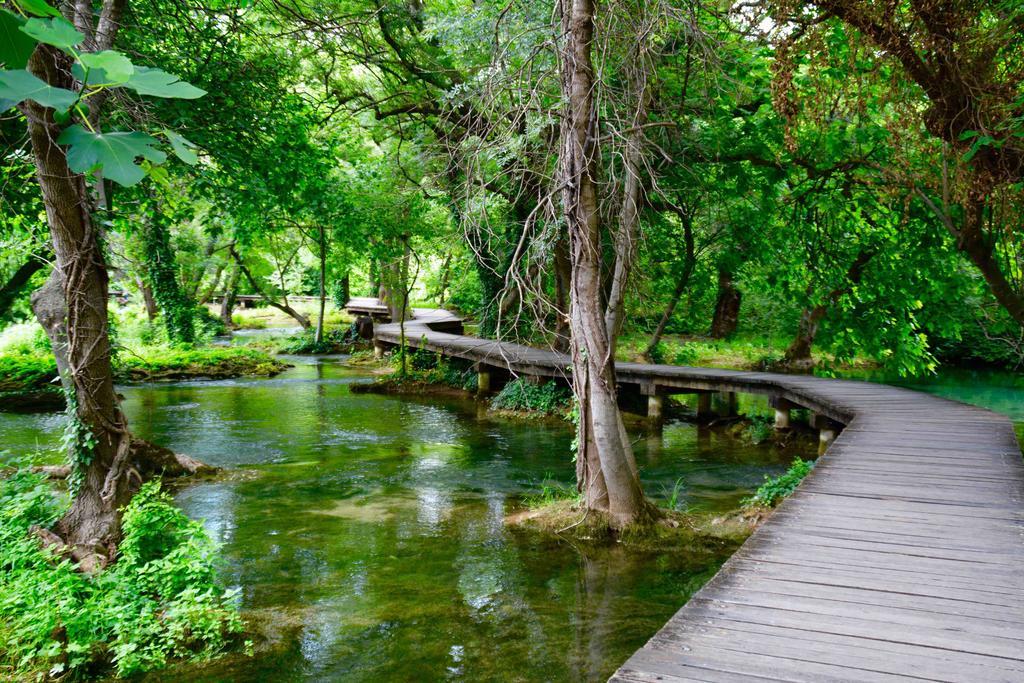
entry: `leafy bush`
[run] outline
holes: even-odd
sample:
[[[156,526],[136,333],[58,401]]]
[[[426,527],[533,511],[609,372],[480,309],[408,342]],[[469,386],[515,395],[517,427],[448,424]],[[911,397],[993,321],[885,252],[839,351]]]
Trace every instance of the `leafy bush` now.
[[[120,677],[162,667],[174,659],[204,660],[223,652],[243,630],[233,590],[225,592],[218,583],[215,568],[216,548],[199,523],[188,519],[154,481],[146,485],[124,510],[123,538],[117,563],[92,575],[80,573],[72,563],[43,547],[30,531],[31,525],[51,526],[66,505],[48,485],[44,476],[21,468],[0,483],[0,609],[5,618],[0,623],[0,672],[22,680],[48,671],[50,676],[87,677],[111,666]]]
[[[810,472],[814,465],[814,461],[806,461],[799,458],[794,459],[788,470],[783,474],[774,478],[765,477],[764,483],[759,487],[753,496],[743,501],[744,507],[773,507],[794,491],[806,475]]]
[[[749,424],[746,426],[745,433],[747,437],[753,444],[757,445],[769,440],[774,434],[775,430],[773,417],[762,415],[754,415],[750,417]]]
[[[203,340],[208,340],[214,337],[228,335],[227,327],[224,322],[219,316],[215,315],[205,306],[197,306],[196,310],[195,319],[197,338]]]
[[[476,388],[477,378],[477,373],[463,361],[445,358],[440,354],[424,349],[407,349],[407,371],[404,377],[391,376],[387,381],[421,382],[427,384],[439,384],[462,390],[471,391]],[[401,353],[393,352],[390,357],[392,364],[398,369],[401,365]]]
[[[660,341],[650,354],[653,362],[659,364],[682,365],[691,365],[697,362],[700,357],[700,353],[696,345],[692,343],[685,343],[677,344],[669,342]]]
[[[518,378],[505,385],[502,389],[491,401],[492,408],[503,410],[538,412],[548,414],[563,412],[569,407],[572,392],[553,381],[542,384],[535,384],[524,378]]]

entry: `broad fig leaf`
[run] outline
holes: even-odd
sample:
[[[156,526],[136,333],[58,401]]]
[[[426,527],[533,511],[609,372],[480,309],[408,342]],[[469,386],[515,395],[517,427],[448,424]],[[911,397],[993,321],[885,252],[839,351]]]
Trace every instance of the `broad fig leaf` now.
[[[159,142],[151,136],[137,131],[119,131],[104,133],[94,133],[77,124],[65,129],[58,139],[58,143],[68,146],[67,155],[68,164],[74,172],[85,173],[100,169],[105,177],[123,186],[131,186],[145,178],[145,172],[135,161],[140,157],[154,163],[163,163],[167,155],[155,147]]]
[[[29,58],[37,45],[36,41],[24,33],[19,29],[24,25],[26,20],[4,9],[0,9],[0,62],[6,69],[25,69]]]
[[[125,83],[133,74],[135,67],[127,57],[116,51],[108,50],[94,53],[83,53],[79,55],[79,61],[89,69],[90,76],[94,70],[100,70],[103,75],[103,80],[99,82],[90,77],[89,82],[97,82],[117,84]]]
[[[50,86],[40,79],[25,70],[13,70],[11,71],[0,71],[0,101],[9,101],[16,104],[28,99],[33,100],[44,106],[53,108],[59,111],[68,109],[77,99],[77,94],[69,90]]]
[[[92,68],[87,71],[80,63],[76,62],[71,67],[72,76],[77,80],[88,85],[97,85],[112,82],[108,77],[105,71],[100,68]]]
[[[75,28],[72,24],[62,17],[55,17],[48,19],[41,19],[37,18],[29,19],[20,30],[38,41],[66,50],[76,45],[84,40],[85,36]]]
[[[50,16],[57,17],[61,16],[60,11],[43,0],[15,0],[16,4],[25,12],[37,16]]]
[[[136,90],[139,94],[167,98],[195,99],[203,96],[207,92],[182,80],[178,77],[160,69],[136,66],[133,73],[124,86]]]
[[[197,154],[193,150],[194,144],[183,136],[170,130],[162,131],[169,141],[176,156],[183,162],[189,165],[197,164],[198,158]]]

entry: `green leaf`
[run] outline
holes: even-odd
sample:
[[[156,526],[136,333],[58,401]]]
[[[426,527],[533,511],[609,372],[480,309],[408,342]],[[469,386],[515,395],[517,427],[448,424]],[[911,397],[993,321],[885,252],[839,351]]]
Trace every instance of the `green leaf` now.
[[[0,71],[0,101],[7,100],[16,104],[28,99],[33,100],[44,106],[60,110],[67,110],[77,99],[77,94],[69,90],[50,86],[26,70],[13,70],[11,71]]]
[[[59,10],[45,2],[45,0],[15,0],[16,4],[26,13],[38,16],[50,16],[57,17],[61,16]]]
[[[195,99],[206,95],[205,91],[181,80],[176,76],[160,69],[136,66],[132,75],[124,85],[137,91],[139,94],[165,98]]]
[[[197,163],[198,157],[192,149],[196,146],[183,136],[170,130],[162,131],[170,143],[175,154],[180,160],[189,165],[193,165]]]
[[[21,31],[41,42],[66,50],[83,41],[85,36],[75,28],[72,24],[62,17],[56,17],[49,19],[40,19],[36,18],[30,19],[21,27]]]
[[[129,80],[134,72],[135,68],[131,61],[121,53],[111,50],[106,50],[95,53],[83,53],[79,55],[79,59],[83,65],[89,68],[90,74],[95,70],[99,70],[105,75],[101,83],[122,84]]]
[[[105,177],[123,186],[132,186],[146,177],[143,168],[135,162],[140,157],[154,163],[163,163],[166,159],[166,155],[155,147],[159,142],[151,136],[137,131],[121,131],[105,133],[95,133],[76,124],[65,130],[58,139],[58,143],[68,146],[67,157],[70,168],[77,173],[87,173],[100,169]]]
[[[19,30],[26,20],[4,9],[0,9],[0,62],[6,69],[25,69],[28,60],[36,46],[37,42]]]

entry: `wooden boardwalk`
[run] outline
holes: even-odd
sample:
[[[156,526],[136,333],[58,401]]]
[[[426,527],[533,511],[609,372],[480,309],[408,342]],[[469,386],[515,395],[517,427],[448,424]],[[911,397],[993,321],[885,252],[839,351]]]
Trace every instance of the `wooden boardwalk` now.
[[[619,363],[619,382],[638,385],[648,395],[716,390],[766,394],[812,410],[846,426],[805,481],[724,565],[714,578],[682,607],[651,640],[628,659],[610,680],[622,682],[869,681],[923,680],[980,683],[1024,680],[1024,462],[1010,420],[992,412],[910,390],[870,383],[766,373]],[[532,348],[433,331],[432,323],[450,314],[426,310],[406,324],[407,343],[516,373],[564,377],[570,361],[566,356]],[[397,344],[397,324],[377,326],[378,343]]]

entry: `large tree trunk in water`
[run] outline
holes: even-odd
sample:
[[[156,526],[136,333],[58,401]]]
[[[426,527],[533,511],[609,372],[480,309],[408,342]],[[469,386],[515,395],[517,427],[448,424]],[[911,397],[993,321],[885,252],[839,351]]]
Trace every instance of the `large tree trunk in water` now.
[[[88,446],[81,437],[72,447],[72,463],[81,474],[81,482],[66,514],[57,523],[54,530],[70,548],[71,553],[87,570],[110,561],[121,533],[121,508],[129,501],[145,477],[151,474],[158,459],[167,463],[178,462],[172,453],[131,437],[113,383],[107,313],[108,279],[101,237],[89,211],[92,204],[84,177],[69,171],[64,152],[55,142],[60,132],[51,111],[26,102],[24,108],[55,255],[55,268],[47,284],[32,296],[33,309],[51,341],[56,360],[74,407],[72,418],[79,422],[82,438],[88,432],[95,444]],[[66,56],[49,46],[39,45],[29,65],[51,85],[68,87],[69,70]]]
[[[636,465],[617,404],[613,349],[603,312],[601,277],[601,232],[595,179],[598,140],[593,98],[595,84],[591,56],[595,9],[593,0],[564,0],[560,3],[565,44],[561,54],[562,87],[567,103],[561,134],[560,164],[564,209],[567,221],[572,269],[570,296],[570,322],[572,333],[573,386],[579,404],[577,476],[586,509],[606,512],[613,527],[620,528],[643,519],[649,512],[640,484]]]
[[[33,275],[43,269],[48,264],[41,254],[30,254],[25,261],[0,288],[0,319],[8,313],[19,295],[26,286]]]
[[[710,337],[718,339],[723,339],[733,334],[737,330],[742,296],[740,290],[736,287],[731,270],[720,265],[718,277],[718,294],[710,331]]]
[[[236,302],[238,285],[241,273],[238,265],[234,264],[229,276],[221,304],[220,317],[226,327],[230,329],[234,327],[233,316],[233,312]]]

